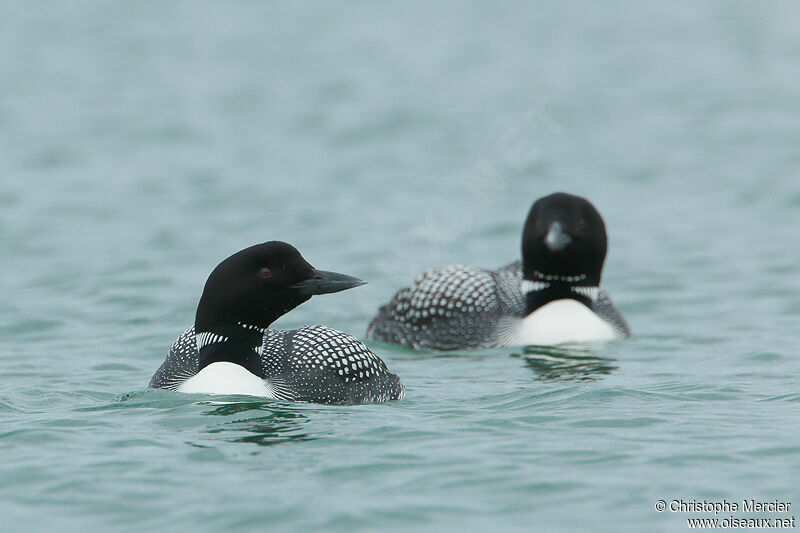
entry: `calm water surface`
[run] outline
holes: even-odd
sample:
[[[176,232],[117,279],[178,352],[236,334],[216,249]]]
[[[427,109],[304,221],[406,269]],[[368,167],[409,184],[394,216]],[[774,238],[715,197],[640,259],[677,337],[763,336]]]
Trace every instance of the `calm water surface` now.
[[[772,516],[800,516],[800,361],[800,18],[792,2],[631,3],[386,4],[155,2],[11,2],[0,2],[0,531],[502,530],[597,531],[685,531],[687,514],[654,511],[656,500],[778,500],[792,503],[791,512]],[[636,333],[633,339],[585,350],[507,349],[438,355],[370,344],[407,383],[407,400],[382,405],[322,406],[235,399],[230,404],[144,388],[178,333],[190,324],[206,275],[225,255],[269,238],[291,241],[313,265],[362,277],[371,284],[346,293],[317,297],[278,322],[284,329],[318,322],[361,336],[376,307],[425,268],[456,262],[494,268],[518,257],[521,224],[532,200],[559,189],[590,197],[606,218],[611,241],[604,282]]]

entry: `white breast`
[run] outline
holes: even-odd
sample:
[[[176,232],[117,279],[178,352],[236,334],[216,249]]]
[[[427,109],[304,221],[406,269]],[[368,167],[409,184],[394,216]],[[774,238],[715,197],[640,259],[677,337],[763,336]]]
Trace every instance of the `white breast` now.
[[[574,300],[568,299],[563,299],[550,302],[538,309],[515,324],[512,333],[512,345],[550,345],[572,343],[610,341],[621,337],[619,333],[607,322],[601,318],[586,306]]]
[[[222,394],[233,395],[246,395],[275,398],[265,381],[241,366],[230,362],[215,362],[205,367],[197,374],[180,385],[177,392],[190,393]]]

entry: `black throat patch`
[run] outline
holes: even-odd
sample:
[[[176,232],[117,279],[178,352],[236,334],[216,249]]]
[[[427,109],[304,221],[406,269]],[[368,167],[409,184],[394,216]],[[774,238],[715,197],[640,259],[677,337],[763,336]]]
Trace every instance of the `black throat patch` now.
[[[199,353],[198,371],[215,362],[227,362],[236,364],[241,366],[258,377],[265,378],[261,362],[261,357],[253,347],[251,343],[241,340],[231,339],[205,345],[200,348]]]
[[[540,282],[530,282],[523,279],[522,290],[525,298],[526,310],[526,315],[532,313],[541,307],[553,301],[565,299],[569,299],[577,301],[592,309],[592,305],[597,296],[599,289],[595,287],[580,286],[565,282],[558,281]]]

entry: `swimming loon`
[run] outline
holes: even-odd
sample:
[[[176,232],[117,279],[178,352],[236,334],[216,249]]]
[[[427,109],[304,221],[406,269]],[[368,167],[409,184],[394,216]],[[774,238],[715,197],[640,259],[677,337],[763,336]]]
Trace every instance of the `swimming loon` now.
[[[324,326],[309,326],[289,331],[277,331],[267,327],[279,317],[316,295],[336,292],[362,285],[363,281],[350,276],[315,269],[288,243],[271,241],[241,250],[221,262],[209,276],[197,309],[194,326],[182,334],[173,345],[166,359],[150,381],[149,387],[191,393],[242,394],[287,400],[323,403],[360,403],[401,399],[404,394],[404,387],[399,377],[389,371],[384,362],[356,338]]]
[[[614,306],[606,291],[599,287],[602,268],[607,249],[607,238],[603,219],[591,203],[584,198],[563,193],[556,193],[536,200],[529,212],[522,233],[522,259],[495,270],[453,265],[430,270],[417,277],[411,285],[398,291],[389,303],[381,307],[367,329],[367,338],[404,345],[424,350],[449,350],[521,345],[539,345],[603,341],[630,336],[630,331],[624,319]]]

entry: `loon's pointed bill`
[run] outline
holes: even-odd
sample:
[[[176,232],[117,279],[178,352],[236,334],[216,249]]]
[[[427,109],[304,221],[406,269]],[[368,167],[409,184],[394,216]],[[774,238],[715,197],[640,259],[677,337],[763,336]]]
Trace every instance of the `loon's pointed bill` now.
[[[290,244],[272,241],[242,250],[222,261],[209,275],[197,308],[194,326],[181,335],[150,382],[150,387],[209,394],[244,394],[293,401],[324,403],[360,403],[401,399],[404,394],[404,387],[399,377],[389,371],[385,363],[359,340],[351,336],[323,326],[309,326],[291,331],[269,330],[269,324],[315,295],[332,293],[365,284],[362,280],[349,276],[315,269]]]
[[[363,285],[367,282],[352,276],[339,273],[314,269],[310,278],[300,281],[289,286],[290,289],[297,290],[300,295],[317,295],[334,293]]]
[[[495,270],[453,265],[430,270],[417,277],[411,285],[398,291],[389,303],[381,307],[369,325],[367,338],[406,345],[425,350],[449,350],[532,344],[543,345],[605,341],[629,336],[631,331],[600,283],[607,247],[607,238],[604,221],[594,206],[587,199],[564,193],[555,193],[537,200],[531,207],[523,226],[521,243],[522,259]]]

